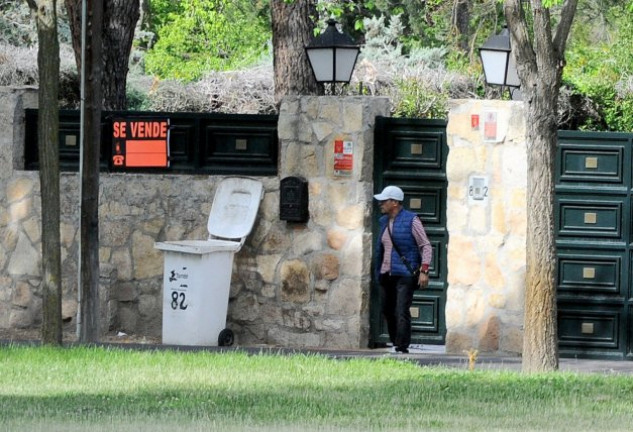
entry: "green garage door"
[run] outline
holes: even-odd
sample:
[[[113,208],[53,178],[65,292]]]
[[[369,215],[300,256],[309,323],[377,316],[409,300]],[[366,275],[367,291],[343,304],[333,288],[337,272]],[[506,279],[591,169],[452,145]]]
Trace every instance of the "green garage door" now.
[[[416,291],[411,311],[413,327],[412,344],[444,344],[446,331],[445,319],[446,289],[446,248],[448,240],[446,225],[446,196],[447,184],[445,168],[448,150],[446,138],[446,122],[438,120],[402,119],[379,117],[376,124],[374,163],[374,189],[376,194],[387,185],[396,185],[402,188],[405,194],[405,207],[412,211],[417,212],[423,223],[433,248],[433,259],[430,270],[430,281],[429,288],[423,291]],[[385,322],[381,315],[380,287],[376,281],[372,281],[371,300],[371,337],[370,346],[377,346],[389,341]],[[378,234],[378,221],[380,213],[374,202],[373,215],[373,231],[374,245]]]
[[[632,163],[632,134],[614,133],[593,133],[561,131],[559,135],[556,165],[555,216],[556,224],[558,324],[560,356],[575,356],[609,358],[631,358],[631,332],[633,299],[632,278],[633,264]]]

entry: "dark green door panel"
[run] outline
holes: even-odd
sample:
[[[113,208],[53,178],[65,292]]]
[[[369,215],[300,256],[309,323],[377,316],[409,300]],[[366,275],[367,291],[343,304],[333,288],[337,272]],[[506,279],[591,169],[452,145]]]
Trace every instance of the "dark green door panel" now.
[[[632,149],[633,135],[620,133],[588,133],[560,131],[557,151],[555,197],[555,207],[557,262],[558,330],[560,354],[564,356],[619,358],[630,356],[633,338],[631,334],[633,297],[632,283],[633,261],[633,210]]]
[[[384,168],[387,174],[397,174],[403,170],[421,170],[419,169],[441,170],[443,157],[442,144],[444,140],[444,133],[440,130],[435,131],[411,131],[408,133],[397,132],[391,133],[388,139],[393,145],[384,155],[389,159]]]
[[[441,295],[426,295],[415,294],[413,304],[411,310],[413,331],[417,333],[429,333],[436,334],[436,339],[441,340],[440,330],[441,318],[444,306]]]
[[[391,184],[395,184],[402,188],[405,193],[405,199],[404,206],[408,209],[418,214],[426,228],[439,228],[444,233],[446,221],[445,209],[446,205],[446,182],[436,182],[425,180],[419,185],[409,184],[412,182],[405,182],[395,178]]]
[[[621,280],[623,257],[622,253],[608,253],[579,249],[567,249],[563,251],[559,250],[557,258],[558,266],[558,295],[619,296],[625,296],[621,291],[623,287]]]
[[[572,197],[567,196],[558,200],[559,211],[558,228],[558,236],[564,237],[602,238],[605,239],[624,240],[623,234],[622,217],[623,207],[624,203],[622,201],[610,200],[594,196]]]
[[[558,321],[559,346],[561,351],[570,354],[581,356],[598,356],[624,358],[625,341],[623,337],[625,333],[624,324],[626,320],[623,309],[618,304],[614,305],[576,302],[572,304],[559,302]]]
[[[631,134],[566,131],[559,131],[558,139],[556,181],[557,188],[564,188],[568,187],[575,191],[579,187],[585,187],[597,189],[603,187],[610,190],[620,187],[630,186],[631,170],[630,164],[631,150],[630,144]]]
[[[578,145],[565,145],[563,144],[561,148],[561,159],[560,182],[568,182],[572,183],[589,182],[619,184],[624,184],[623,163],[624,153],[624,149],[623,145],[617,146],[606,146],[597,151],[594,146]]]
[[[419,214],[433,248],[433,257],[430,269],[430,280],[429,287],[422,291],[416,291],[411,309],[412,319],[412,343],[444,344],[446,329],[444,312],[446,303],[446,248],[448,240],[448,233],[446,229],[446,198],[447,183],[445,169],[448,150],[446,139],[446,122],[437,120],[401,119],[378,117],[375,138],[374,171],[374,188],[377,193],[387,185],[396,185],[403,189],[405,196],[404,207]],[[370,305],[371,346],[376,346],[389,341],[385,323],[381,315],[380,285],[376,281],[372,281]],[[380,214],[374,202],[373,217],[374,245],[378,234],[378,221]]]
[[[445,236],[436,236],[426,233],[433,248],[432,261],[429,270],[429,276],[434,279],[445,281],[447,275],[441,270],[447,268],[445,262],[446,258],[446,254],[441,252],[442,248],[446,249],[447,240]],[[431,289],[432,285],[428,288]]]

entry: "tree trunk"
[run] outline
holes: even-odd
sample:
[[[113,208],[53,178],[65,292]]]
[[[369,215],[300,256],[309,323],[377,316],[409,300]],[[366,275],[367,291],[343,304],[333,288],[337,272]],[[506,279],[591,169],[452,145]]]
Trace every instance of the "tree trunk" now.
[[[149,0],[140,0],[139,9],[139,18],[136,25],[135,33],[142,31],[150,31],[151,8]],[[151,47],[151,43],[149,48]]]
[[[515,57],[523,95],[526,102],[527,143],[528,147],[527,238],[527,260],[522,370],[526,372],[542,372],[558,370],[557,306],[556,301],[554,219],[554,168],[557,139],[557,127],[556,120],[559,90],[564,62],[565,45],[576,10],[577,0],[564,0],[554,37],[552,33],[549,9],[543,6],[541,0],[533,0],[530,4],[532,26],[528,26],[522,0],[505,0],[504,13],[511,33],[512,53]]]
[[[459,47],[464,53],[468,53],[469,48],[470,30],[469,32],[470,25],[471,3],[469,0],[455,0],[453,24],[455,28]]]
[[[557,137],[556,118],[557,87],[546,90],[542,84],[533,92],[527,105],[528,178],[527,192],[527,264],[524,321],[524,336],[522,369],[526,372],[544,372],[558,369],[557,309],[556,302],[554,218],[554,166]]]
[[[139,18],[139,0],[103,0],[104,5],[103,45],[104,64],[103,85],[103,107],[108,110],[124,110],[126,106],[126,86],[129,60],[136,24]],[[81,70],[81,6],[82,0],[65,0],[72,36],[73,46],[78,70]]]
[[[525,81],[524,96],[526,103],[526,121],[528,169],[527,194],[527,264],[524,321],[524,336],[522,368],[524,372],[542,372],[558,370],[557,306],[556,301],[556,248],[554,236],[554,169],[557,138],[557,125],[556,120],[559,90],[562,72],[554,50],[545,47],[552,44],[551,36],[542,32],[535,32],[534,41],[535,46],[544,47],[543,52],[539,53],[537,73],[529,67],[530,74]],[[536,19],[537,26],[544,21]]]
[[[316,16],[316,2],[309,0],[296,0],[291,3],[287,3],[283,0],[271,0],[271,11],[273,42],[273,58],[275,93],[275,100],[278,104],[285,95],[312,95],[323,94],[322,86],[318,85],[314,77],[304,48],[312,39],[314,25],[309,17]]]
[[[60,67],[56,9],[56,0],[27,0],[36,20],[38,35],[39,102],[38,127],[42,221],[42,287],[43,305],[42,340],[43,344],[62,345],[61,296],[60,210],[59,165],[58,131],[59,127],[58,95],[59,89],[59,73]]]
[[[65,7],[67,12],[70,30],[71,30],[73,50],[74,51],[77,68],[78,71],[81,71],[81,36],[82,28],[81,24],[82,14],[82,0],[64,0]]]
[[[103,53],[104,57],[103,90],[104,110],[125,110],[127,106],[126,93],[126,85],[129,66],[129,61],[136,25],[140,15],[139,8],[139,0],[104,0]]]
[[[79,342],[95,342],[99,338],[99,235],[98,224],[99,220],[98,209],[100,150],[101,135],[102,67],[103,61],[102,50],[103,0],[86,0],[88,12],[84,59],[85,63],[83,86],[82,116],[83,120],[81,158],[80,247],[79,281],[78,285],[80,305],[78,325]]]

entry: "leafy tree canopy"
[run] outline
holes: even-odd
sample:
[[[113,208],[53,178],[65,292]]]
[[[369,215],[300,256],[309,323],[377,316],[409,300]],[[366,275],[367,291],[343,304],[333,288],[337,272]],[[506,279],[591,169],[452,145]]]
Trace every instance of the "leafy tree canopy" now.
[[[267,3],[262,1],[254,3],[250,0],[151,0],[150,4],[153,11],[152,26],[156,31],[158,40],[145,59],[146,72],[165,78],[177,78],[187,80],[192,80],[202,77],[206,72],[236,69],[254,64],[267,49],[271,34],[269,15],[266,11]]]

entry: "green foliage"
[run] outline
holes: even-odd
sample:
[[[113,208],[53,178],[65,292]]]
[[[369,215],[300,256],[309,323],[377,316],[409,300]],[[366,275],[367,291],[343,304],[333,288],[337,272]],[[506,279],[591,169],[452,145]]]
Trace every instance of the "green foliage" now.
[[[417,46],[411,47],[408,53],[404,54],[401,39],[404,29],[400,15],[390,16],[388,23],[386,16],[365,19],[366,39],[362,52],[363,61],[368,61],[388,74],[393,74],[392,88],[386,91],[392,101],[392,115],[399,117],[428,118],[438,118],[443,119],[447,117],[447,102],[450,96],[463,96],[465,87],[471,89],[471,83],[452,79],[445,66],[448,50],[443,47],[439,48]]]
[[[417,44],[435,47],[439,46],[438,41],[442,40],[448,32],[452,2],[448,2],[440,0],[430,0],[423,2],[416,0],[403,0],[398,2],[394,2],[390,0],[376,0],[375,5],[378,13],[382,14],[388,17],[396,15],[402,15],[403,19],[403,25],[405,29],[402,42],[407,46],[410,44]]]
[[[0,0],[0,41],[6,44],[21,47],[32,47],[37,45],[37,29],[26,1],[22,0],[8,1],[4,0]],[[70,30],[65,10],[62,6],[63,1],[59,0],[57,6],[58,24],[58,36],[61,43],[70,43],[71,37]]]
[[[162,0],[152,0],[152,6],[156,2],[156,10],[167,14],[166,18],[160,16],[155,19],[157,29],[158,41],[146,55],[145,60],[146,71],[162,78],[175,78],[194,81],[210,71],[238,69],[255,63],[267,49],[271,34],[270,26],[266,16],[260,15],[249,0],[191,0],[172,3]]]
[[[590,97],[597,106],[603,120],[604,124],[597,124],[593,122],[589,122],[581,126],[582,129],[591,130],[600,130],[605,129],[610,131],[633,132],[633,94],[629,94],[622,96],[618,95],[612,82],[600,82],[596,80],[584,87],[584,94]]]
[[[435,68],[442,67],[445,63],[445,58],[447,54],[447,48],[433,48],[418,46],[409,49],[408,53],[404,54],[404,48],[401,42],[402,36],[404,29],[400,15],[394,15],[386,23],[386,17],[382,16],[364,19],[365,37],[366,39],[362,51],[363,58],[371,60],[387,61],[399,65],[402,70],[420,65],[430,68]]]
[[[414,78],[397,80],[396,85],[399,95],[395,102],[393,116],[397,117],[414,118],[446,119],[448,110],[447,105],[449,97],[444,91],[438,91],[430,86],[424,81]]]
[[[134,87],[128,86],[126,93],[127,106],[127,110],[136,111],[143,111],[148,110],[149,99],[148,94]]]
[[[26,2],[17,2],[13,4],[9,3],[0,6],[0,38],[9,44],[17,46],[34,46],[37,41],[37,32],[34,23],[31,22],[29,8]]]
[[[183,2],[179,0],[149,0],[150,8],[149,30],[156,32],[162,27],[168,23],[171,17],[178,15],[184,11]]]
[[[402,47],[400,40],[404,26],[403,26],[399,15],[392,16],[387,24],[385,15],[382,15],[377,17],[365,18],[363,26],[366,30],[365,37],[365,43],[362,49],[363,57],[371,60],[378,59],[385,59],[389,61],[397,61],[403,58]]]
[[[580,128],[592,130],[633,131],[633,90],[622,85],[620,91],[616,90],[622,79],[633,74],[633,57],[630,50],[633,45],[633,9],[621,5],[612,7],[604,13],[605,24],[599,27],[587,24],[590,19],[580,20],[574,28],[566,58],[567,62],[564,71],[564,80],[579,93],[591,99],[596,105],[604,123],[588,122]],[[594,15],[587,17],[596,20]]]

